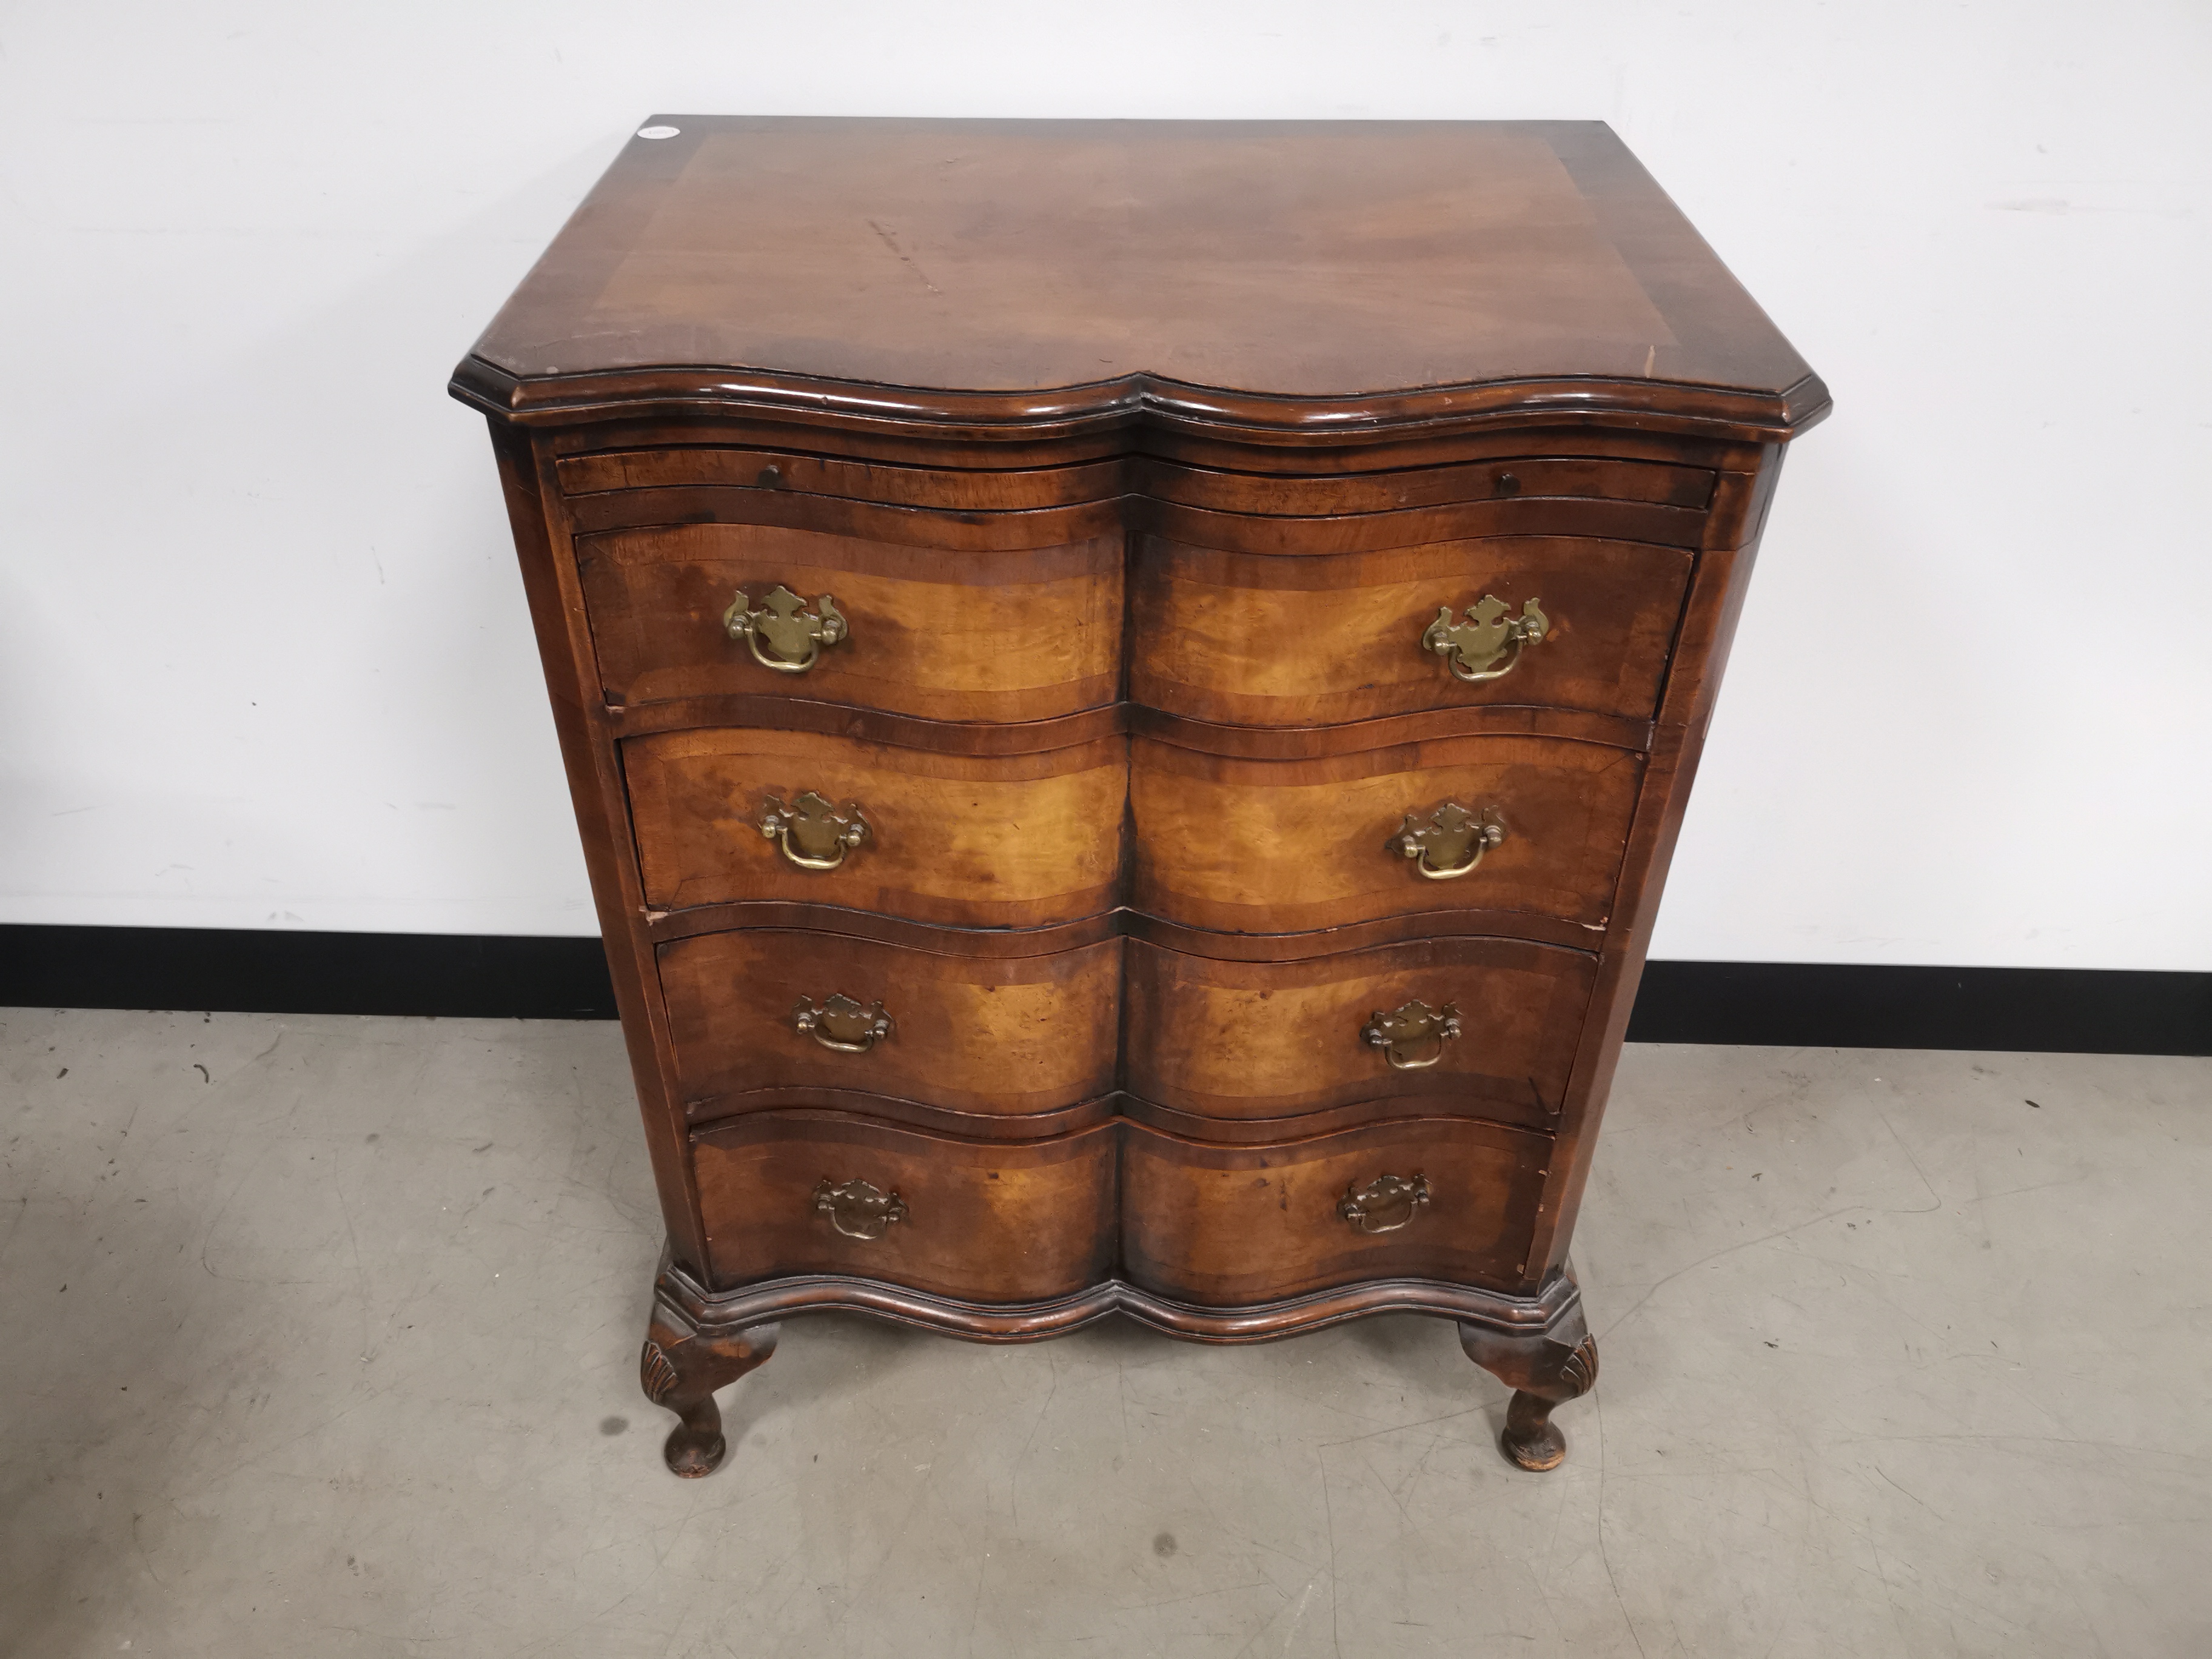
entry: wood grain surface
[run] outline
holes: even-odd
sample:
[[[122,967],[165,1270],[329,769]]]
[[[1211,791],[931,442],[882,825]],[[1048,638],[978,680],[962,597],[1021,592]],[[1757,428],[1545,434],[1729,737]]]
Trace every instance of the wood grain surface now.
[[[1131,940],[1127,946],[1126,1085],[1133,1094],[1182,1113],[1233,1120],[1276,1119],[1360,1104],[1373,1116],[1413,1112],[1469,1115],[1548,1130],[1557,1121],[1596,966],[1595,956],[1517,941],[1480,939],[1428,940],[1283,963],[1224,963]],[[1360,1035],[1372,1012],[1393,1010],[1414,1000],[1459,1009],[1464,1030],[1429,1068],[1395,1070]]]
[[[940,720],[1030,721],[1111,703],[1118,690],[1122,647],[1122,538],[1117,533],[1050,549],[957,553],[775,526],[705,523],[605,534],[580,539],[577,550],[607,700],[613,704],[746,693],[853,705]],[[757,663],[745,641],[727,637],[722,615],[740,590],[757,605],[779,584],[811,602],[828,592],[848,623],[847,638],[823,649],[805,673],[783,674]]]
[[[1650,718],[1689,575],[1691,555],[1680,550],[1571,537],[1448,540],[1389,550],[1294,557],[1231,552],[1146,536],[1139,546],[1132,583],[1130,696],[1139,702],[1179,714],[1231,724],[1310,726],[1483,703],[1536,704]],[[1445,606],[1457,621],[1468,607],[1493,593],[1517,617],[1527,601],[1538,599],[1551,624],[1544,640],[1525,646],[1512,669],[1498,680],[1468,684],[1454,678],[1444,658],[1422,647],[1422,635]]]
[[[844,119],[676,115],[654,118],[676,137],[630,142],[477,344],[473,356],[519,378],[556,381],[678,364],[889,387],[1017,392],[1109,386],[1138,376],[1278,398],[1372,397],[1378,390],[1568,379],[1779,393],[1809,378],[1807,367],[1610,130],[1597,123],[1125,122]]]
[[[1312,516],[1362,514],[1479,502],[1504,509],[1537,501],[1604,501],[1649,503],[1699,514],[1711,500],[1715,476],[1709,468],[1626,459],[1535,455],[1502,455],[1485,461],[1314,477],[1194,467],[1146,458],[1129,466],[1129,490],[1162,501],[1224,513],[1271,516]]]
[[[1259,1146],[1224,1147],[1191,1142],[1132,1123],[1123,1125],[1121,1200],[1122,1273],[1134,1285],[1190,1303],[1218,1306],[1257,1303],[1362,1279],[1415,1276],[1496,1286],[1518,1285],[1551,1142],[1527,1132],[1462,1119],[1402,1119],[1326,1136]],[[1431,1200],[1399,1231],[1364,1234],[1340,1217],[1336,1207],[1346,1191],[1386,1174],[1426,1178]]]
[[[975,1302],[1023,1303],[1068,1294],[1108,1277],[1115,1260],[1117,1126],[1109,1124],[1043,1141],[1006,1143],[966,1140],[824,1113],[761,1113],[744,1117],[697,1136],[693,1154],[714,1289],[787,1274],[850,1274]],[[908,1216],[872,1241],[846,1237],[812,1206],[812,1194],[823,1181],[863,1180],[903,1200]]]
[[[1036,755],[979,759],[803,732],[707,729],[638,738],[623,745],[646,899],[658,908],[752,899],[823,903],[962,927],[1037,927],[1090,915],[1116,902],[1121,857],[1127,740],[1116,737]],[[798,869],[757,828],[763,801],[772,793],[788,802],[810,789],[838,805],[857,801],[872,834],[836,871]]]
[[[707,486],[778,489],[796,494],[967,512],[1011,511],[1059,507],[1109,498],[1124,492],[1125,464],[1119,459],[1054,467],[988,470],[863,460],[729,443],[726,428],[703,434],[709,442],[633,449],[616,449],[563,458],[556,469],[572,513],[582,505],[579,498],[604,492],[649,491]]]
[[[1362,753],[1301,762],[1245,761],[1208,756],[1146,738],[1133,739],[1130,801],[1135,843],[1130,901],[1136,908],[1184,926],[1255,933],[1295,933],[1395,915],[1465,907],[1496,916],[1500,931],[1512,932],[1514,915],[1528,912],[1596,929],[1608,915],[1641,771],[1637,756],[1599,744],[1493,735],[1405,744]],[[1494,807],[1508,833],[1472,872],[1447,881],[1428,879],[1387,846],[1408,812],[1426,814],[1449,799],[1473,813]]]
[[[947,955],[829,933],[760,928],[675,940],[657,952],[678,1079],[694,1117],[744,1109],[795,1089],[846,1091],[912,1101],[965,1113],[1012,1115],[1048,1112],[1109,1093],[1116,1085],[1122,941],[1114,938],[1071,951],[1009,960]],[[835,993],[865,1005],[880,1001],[896,1024],[893,1034],[860,1054],[830,1050],[794,1029],[791,1011],[801,1000],[816,1004]]]
[[[1547,499],[1633,501],[1701,511],[1711,501],[1715,475],[1709,466],[1571,454],[1500,454],[1482,461],[1319,476],[1285,475],[1188,465],[1141,454],[1058,466],[982,469],[859,459],[726,443],[721,430],[669,434],[667,447],[617,448],[563,457],[555,468],[572,514],[595,495],[614,506],[616,492],[654,492],[703,486],[750,489],[969,513],[1031,510],[1135,495],[1223,512],[1294,516],[1366,514],[1465,502],[1510,503]]]

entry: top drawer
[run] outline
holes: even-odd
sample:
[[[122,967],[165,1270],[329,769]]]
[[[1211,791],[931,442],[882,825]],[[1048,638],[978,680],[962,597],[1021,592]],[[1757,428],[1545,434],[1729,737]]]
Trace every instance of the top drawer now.
[[[951,722],[1035,723],[1129,700],[1188,720],[1252,727],[1328,726],[1488,702],[1543,706],[1639,720],[1651,717],[1704,523],[1713,474],[1698,468],[1595,458],[1532,458],[1356,476],[1271,477],[1135,459],[1053,469],[957,471],[726,449],[680,447],[565,459],[560,471],[605,697],[619,707],[763,694]]]
[[[1577,536],[1455,536],[1413,545],[1331,550],[1348,528],[1378,540],[1436,529],[1405,514],[1363,520],[1260,520],[1194,514],[1173,522],[1184,536],[1208,535],[1212,545],[1148,533],[1138,550],[1131,605],[1131,697],[1146,706],[1196,720],[1250,726],[1319,726],[1485,703],[1535,705],[1643,720],[1652,718],[1694,560],[1684,549]]]
[[[1472,463],[1318,476],[1257,474],[1147,461],[1136,471],[1144,493],[1159,501],[1217,511],[1271,516],[1352,515],[1477,504],[1487,512],[1462,515],[1486,533],[1538,533],[1569,523],[1571,534],[1594,521],[1621,538],[1696,545],[1717,477],[1710,468],[1616,459],[1573,456],[1518,458],[1508,455]],[[1591,510],[1590,502],[1617,503],[1617,511]]]
[[[1117,691],[1121,647],[1123,538],[1118,528],[1064,540],[1102,515],[1094,512],[994,515],[994,540],[1044,539],[1048,544],[962,549],[950,534],[945,545],[921,546],[778,525],[720,522],[672,525],[578,536],[576,551],[605,693],[610,703],[629,705],[731,694],[794,696],[943,720],[1022,721],[1048,719],[1112,702]]]

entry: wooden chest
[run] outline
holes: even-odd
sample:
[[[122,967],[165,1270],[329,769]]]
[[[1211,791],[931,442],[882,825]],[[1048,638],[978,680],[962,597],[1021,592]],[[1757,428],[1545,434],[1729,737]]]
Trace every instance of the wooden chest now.
[[[669,1237],[642,1360],[646,1392],[679,1414],[668,1464],[702,1475],[724,1455],[713,1391],[768,1358],[785,1314],[845,1307],[985,1340],[1038,1339],[1119,1312],[1177,1336],[1249,1341],[1391,1309],[1454,1319],[1468,1354],[1515,1387],[1503,1443],[1525,1468],[1552,1468],[1565,1450],[1549,1413],[1595,1377],[1567,1249],[1663,876],[1785,441],[1826,411],[1826,392],[1606,126],[1592,124],[939,122],[667,116],[635,137],[455,374],[453,392],[489,416],[628,1039]]]

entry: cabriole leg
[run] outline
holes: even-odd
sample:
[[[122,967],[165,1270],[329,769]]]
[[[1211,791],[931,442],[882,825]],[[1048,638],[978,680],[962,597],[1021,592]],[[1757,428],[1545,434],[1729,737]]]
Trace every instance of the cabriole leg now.
[[[1588,1334],[1578,1310],[1553,1334],[1537,1338],[1508,1335],[1464,1322],[1457,1328],[1468,1357],[1514,1389],[1500,1443],[1506,1457],[1524,1469],[1540,1472],[1557,1468],[1566,1455],[1564,1433],[1550,1420],[1553,1409],[1588,1392],[1597,1378],[1598,1361],[1594,1339]]]
[[[675,1413],[682,1420],[665,1442],[664,1456],[670,1471],[681,1477],[699,1478],[714,1472],[727,1449],[714,1391],[733,1382],[765,1362],[774,1352],[780,1328],[775,1323],[763,1324],[726,1334],[706,1335],[678,1322],[665,1305],[656,1305],[641,1357],[641,1383],[650,1401]]]

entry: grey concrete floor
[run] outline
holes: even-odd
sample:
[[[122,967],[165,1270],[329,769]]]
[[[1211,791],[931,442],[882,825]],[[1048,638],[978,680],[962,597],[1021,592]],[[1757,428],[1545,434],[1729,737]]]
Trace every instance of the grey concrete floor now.
[[[609,1025],[11,1011],[0,1022],[0,1653],[46,1656],[1266,1656],[2202,1655],[2212,1653],[2212,1061],[1785,1050],[1632,1048],[1624,1065],[1576,1250],[1604,1362],[1596,1393],[1561,1412],[1572,1450],[1557,1474],[1523,1474],[1494,1450],[1504,1391],[1462,1358],[1449,1325],[1401,1316],[1254,1349],[1189,1346],[1117,1323],[1036,1346],[990,1349],[835,1316],[792,1322],[770,1364],[725,1395],[733,1455],[713,1480],[682,1483],[659,1464],[665,1422],[634,1380],[659,1230],[617,1032]]]

